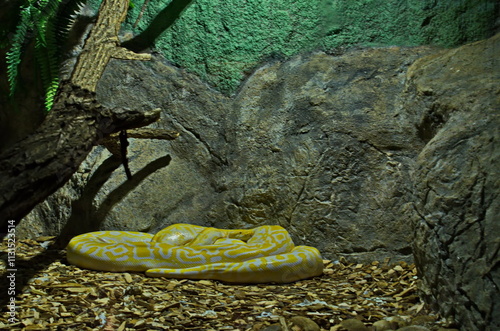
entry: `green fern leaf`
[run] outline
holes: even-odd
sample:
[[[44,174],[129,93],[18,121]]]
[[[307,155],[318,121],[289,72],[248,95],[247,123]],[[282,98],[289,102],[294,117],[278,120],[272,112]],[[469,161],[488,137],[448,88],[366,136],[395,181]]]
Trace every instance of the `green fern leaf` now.
[[[56,21],[56,14],[59,8],[60,0],[49,0],[44,10],[45,16],[49,17],[45,26],[45,46],[48,57],[47,66],[48,64],[47,76],[45,79],[46,83],[44,85],[45,93],[45,100],[46,112],[51,110],[55,96],[59,86],[59,73],[60,75],[59,66],[60,62],[59,49],[57,42]]]
[[[22,61],[23,52],[23,48],[27,43],[28,37],[34,37],[34,55],[38,65],[37,68],[42,84],[45,96],[45,107],[48,112],[51,109],[59,86],[59,80],[62,44],[61,41],[67,37],[67,27],[61,28],[61,23],[71,21],[87,0],[24,0],[25,6],[20,8],[20,17],[18,25],[12,39],[10,48],[6,56],[7,70],[7,76],[10,89],[10,96],[14,95],[19,75],[19,67]]]
[[[58,65],[59,63],[57,59],[55,46],[51,47],[44,47],[42,43],[37,43],[35,49],[35,54],[41,76],[42,84],[45,94],[45,105],[46,111],[50,110],[52,106],[54,97],[58,87],[59,81],[59,74]],[[52,37],[48,36],[47,40],[53,39]],[[49,44],[50,44],[54,41],[50,41]]]
[[[17,84],[19,65],[21,61],[22,48],[24,44],[26,38],[27,32],[31,27],[31,13],[32,9],[31,5],[21,9],[20,16],[20,21],[17,27],[12,40],[12,45],[6,56],[7,68],[7,75],[8,81],[10,88],[10,96],[13,96]]]
[[[46,94],[45,103],[47,112],[48,110],[49,112],[52,107],[55,96],[59,86],[59,76],[60,72],[59,68],[60,60],[56,39],[56,32],[54,26],[54,22],[53,20],[49,23],[46,35],[47,45],[46,49],[47,51],[48,59],[47,66],[48,64],[47,76],[45,80],[47,82],[44,86]]]
[[[50,111],[54,103],[55,97],[56,97],[59,86],[59,79],[57,76],[51,83],[46,90],[45,99],[45,107],[46,111]]]
[[[50,45],[47,45],[47,37],[48,33],[53,33],[54,25],[54,20],[56,15],[58,11],[61,0],[45,0],[39,2],[40,9],[39,12],[39,16],[36,21],[37,25],[36,30],[37,30],[39,42],[46,47],[50,47]]]

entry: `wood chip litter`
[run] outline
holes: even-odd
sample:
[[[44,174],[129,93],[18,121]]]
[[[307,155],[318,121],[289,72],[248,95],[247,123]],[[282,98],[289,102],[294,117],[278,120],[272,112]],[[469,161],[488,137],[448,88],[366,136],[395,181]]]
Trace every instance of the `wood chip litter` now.
[[[375,261],[370,264],[350,263],[344,259],[334,262],[324,260],[325,268],[322,276],[289,284],[237,285],[208,280],[175,280],[163,278],[149,278],[141,273],[113,273],[80,269],[67,263],[64,250],[56,249],[51,245],[55,238],[46,236],[40,240],[20,240],[16,242],[15,301],[15,322],[9,309],[10,297],[6,293],[9,286],[6,241],[0,245],[0,283],[2,288],[0,318],[0,330],[170,330],[174,331],[201,330],[233,330],[258,331],[275,324],[281,324],[285,330],[287,321],[297,316],[306,317],[316,323],[321,330],[337,330],[342,321],[354,318],[360,320],[368,326],[377,321],[395,316],[408,321],[418,316],[431,315],[417,296],[416,284],[418,280],[415,265],[404,263],[390,265],[388,261],[382,262]]]

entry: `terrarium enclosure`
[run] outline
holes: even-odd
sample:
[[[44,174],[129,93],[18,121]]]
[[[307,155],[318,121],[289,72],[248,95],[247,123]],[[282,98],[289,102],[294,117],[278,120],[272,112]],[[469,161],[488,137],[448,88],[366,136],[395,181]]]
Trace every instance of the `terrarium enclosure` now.
[[[500,4],[491,0],[346,0],[272,1],[156,0],[22,1],[0,0],[0,57],[0,218],[4,243],[0,329],[25,330],[279,330],[388,330],[415,327],[407,330],[495,330],[500,327],[499,199],[500,73]],[[148,279],[143,273],[119,273],[81,270],[67,261],[65,247],[74,236],[94,231],[135,231],[153,234],[173,224],[182,223],[221,229],[248,229],[277,224],[287,231],[296,246],[305,245],[318,249],[324,261],[323,275],[291,284],[233,285],[213,280]],[[99,283],[107,284],[111,290],[99,290]],[[83,306],[75,304],[81,294]]]

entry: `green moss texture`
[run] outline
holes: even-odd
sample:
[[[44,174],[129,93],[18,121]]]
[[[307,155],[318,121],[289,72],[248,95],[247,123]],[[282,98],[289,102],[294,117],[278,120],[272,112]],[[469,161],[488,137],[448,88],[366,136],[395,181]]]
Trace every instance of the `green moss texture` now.
[[[164,21],[173,20],[167,29],[156,38],[155,47],[175,64],[199,75],[219,90],[229,93],[234,92],[246,74],[264,59],[274,57],[288,57],[301,52],[315,50],[325,50],[356,45],[365,46],[382,46],[397,45],[406,46],[427,44],[448,47],[486,38],[492,36],[499,7],[496,0],[258,0],[140,0],[133,0],[133,7],[129,12],[125,29],[137,34],[144,30],[160,12],[170,5],[189,4],[176,20],[166,16]]]

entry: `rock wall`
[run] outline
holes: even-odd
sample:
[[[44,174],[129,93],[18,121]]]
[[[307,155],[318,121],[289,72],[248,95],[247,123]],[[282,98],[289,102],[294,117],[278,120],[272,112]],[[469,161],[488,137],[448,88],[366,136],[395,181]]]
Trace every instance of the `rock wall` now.
[[[157,1],[133,0],[122,33],[125,40],[144,31],[155,18],[162,23],[149,31],[158,34],[153,47],[171,62],[196,74],[220,91],[232,93],[240,86],[242,80],[267,58],[288,58],[297,54],[313,50],[327,50],[337,47],[349,47],[353,45],[435,45],[454,46],[489,37],[500,28],[498,13],[500,6],[496,0],[457,1],[453,0],[402,0],[373,1],[369,0],[348,1],[344,0],[310,0],[306,1],[278,0],[258,2],[235,0],[218,1],[210,0],[173,0]],[[9,98],[5,61],[0,61],[0,152],[33,132],[39,125],[45,116],[42,99],[44,94],[35,74],[37,66],[28,47],[24,56],[18,96],[14,101]],[[0,29],[0,35],[5,36],[0,43],[0,57],[4,59],[8,48],[7,43],[18,22],[18,4],[14,1],[0,1],[0,19],[3,23]],[[88,0],[89,8],[84,9],[87,16],[98,7],[103,0]],[[180,15],[176,12],[184,6],[188,7]]]
[[[431,44],[451,47],[490,37],[494,31],[499,8],[498,2],[494,0],[457,1],[453,0],[386,0],[382,1],[364,0],[310,0],[306,1],[284,0],[247,1],[235,0],[193,0],[174,23],[171,13],[180,5],[190,0],[148,1],[145,11],[143,7],[144,0],[134,0],[125,27],[127,31],[136,34],[146,29],[159,13],[161,20],[170,22],[168,29],[159,35],[155,42],[155,48],[170,61],[197,74],[221,91],[232,92],[239,87],[242,79],[266,58],[275,56],[288,57],[311,50],[327,50],[338,46],[367,45],[387,46],[394,45],[406,46]],[[101,0],[91,0],[93,4]],[[168,3],[171,8],[164,9]]]
[[[422,146],[410,119],[404,113],[400,99],[407,65],[427,50],[395,48],[353,51],[339,56],[317,53],[307,56],[298,56],[287,62],[275,62],[257,70],[243,86],[235,99],[230,139],[230,160],[227,184],[229,188],[225,198],[230,220],[243,224],[256,224],[275,221],[291,230],[297,241],[320,247],[326,256],[335,257],[342,255],[361,261],[391,257],[398,260],[411,260],[409,221],[397,215],[412,213],[409,173],[414,158]]]
[[[181,137],[171,142],[130,139],[129,156],[133,179],[127,180],[118,160],[101,147],[95,149],[70,183],[34,210],[20,225],[17,233],[19,237],[52,234],[67,238],[79,233],[100,229],[137,230],[155,232],[169,224],[181,222],[228,228],[253,227],[262,224],[280,224],[289,230],[296,243],[316,246],[328,260],[343,257],[360,262],[390,258],[394,261],[415,259],[421,281],[422,297],[444,315],[468,330],[493,330],[499,326],[498,302],[500,278],[499,271],[499,132],[500,116],[498,55],[500,36],[451,50],[397,47],[360,49],[334,54],[319,52],[267,63],[252,74],[234,97],[230,98],[211,88],[195,76],[175,67],[157,56],[149,63],[112,61],[98,86],[98,97],[104,104],[129,107],[162,107],[162,120],[153,126],[180,131]]]
[[[104,104],[126,107],[161,107],[164,111],[161,121],[154,126],[178,130],[182,135],[174,142],[131,140],[129,155],[133,179],[128,182],[118,162],[99,146],[83,166],[74,185],[45,202],[25,221],[26,229],[35,235],[48,230],[66,237],[79,233],[99,229],[141,230],[155,232],[171,223],[184,222],[222,227],[251,227],[263,224],[279,224],[290,230],[297,244],[308,244],[318,247],[327,259],[345,256],[360,262],[386,259],[412,261],[410,221],[413,213],[410,173],[417,155],[423,146],[415,124],[416,117],[408,116],[401,97],[407,68],[416,59],[430,52],[429,48],[407,48],[391,47],[353,50],[344,54],[331,55],[321,52],[295,57],[289,61],[273,61],[258,69],[243,85],[234,98],[229,98],[210,88],[192,75],[169,65],[159,57],[148,63],[113,61],[100,82],[97,95]],[[33,225],[40,219],[44,220],[43,229]]]
[[[421,59],[410,68],[406,108],[420,112],[421,120],[419,126],[421,134],[428,142],[417,158],[414,180],[416,189],[416,208],[419,216],[415,222],[414,255],[422,283],[423,297],[444,315],[455,321],[465,330],[500,330],[500,218],[500,200],[499,196],[500,180],[500,63],[498,56],[500,49],[500,34],[491,39],[468,45]]]

